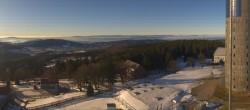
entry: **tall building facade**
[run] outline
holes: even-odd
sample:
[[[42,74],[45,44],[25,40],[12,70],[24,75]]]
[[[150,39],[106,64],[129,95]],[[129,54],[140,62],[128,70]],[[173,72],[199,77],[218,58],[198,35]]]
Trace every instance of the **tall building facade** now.
[[[229,78],[230,80],[230,72],[232,71],[232,75],[231,82],[232,86],[232,91],[237,92],[243,92],[250,91],[250,29],[250,0],[227,0],[226,25],[226,53],[225,74],[225,83],[227,88],[229,88],[230,83]],[[232,64],[232,68],[231,70],[230,62]]]

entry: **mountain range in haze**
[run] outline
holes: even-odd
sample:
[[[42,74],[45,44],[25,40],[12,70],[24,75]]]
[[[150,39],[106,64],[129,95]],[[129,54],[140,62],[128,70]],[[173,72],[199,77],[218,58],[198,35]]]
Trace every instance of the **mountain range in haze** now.
[[[220,39],[224,39],[224,35],[179,35],[181,36],[173,35],[99,35],[97,36],[76,36],[66,37],[42,38],[26,38],[12,37],[0,38],[0,42],[1,42],[20,43],[37,40],[52,39],[60,39],[77,42],[84,43],[102,42],[118,41],[125,40],[152,40],[156,39],[161,40],[182,40],[199,39],[216,40]]]

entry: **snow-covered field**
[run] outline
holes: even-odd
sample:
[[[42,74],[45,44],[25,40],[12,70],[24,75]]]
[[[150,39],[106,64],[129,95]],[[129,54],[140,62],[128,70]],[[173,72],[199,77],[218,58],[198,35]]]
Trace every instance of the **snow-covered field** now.
[[[14,85],[11,87],[15,88],[15,91],[19,91],[22,92],[23,95],[28,96],[37,96],[42,94],[40,92],[35,90],[31,87],[25,86]]]
[[[113,95],[114,91],[109,91],[102,94],[99,94],[99,95],[83,99],[71,101],[72,102],[66,103],[56,107],[50,108],[48,109],[55,110],[107,110],[107,104],[110,103],[114,103],[116,104],[116,108],[119,109],[127,110],[128,109],[124,106],[125,105],[121,103],[116,100],[115,99]]]
[[[143,83],[131,86],[132,87],[127,90],[122,90],[116,93],[118,99],[124,100],[124,101],[137,110],[144,110],[160,108],[167,109],[172,109],[169,107],[172,107],[174,103],[173,104],[173,99],[181,101],[193,99],[193,96],[189,95],[192,88],[200,84],[200,80],[213,74],[217,75],[222,73],[216,68],[210,67],[206,67],[204,68],[187,68],[180,71],[175,74],[168,75],[155,80],[153,82],[147,83]],[[127,105],[119,101],[119,103],[112,95],[110,96],[104,96],[106,97],[100,96],[96,96],[92,98],[94,99],[88,100],[83,100],[78,102],[74,104],[70,104],[56,109],[69,110],[78,110],[82,109],[87,110],[103,110],[107,109],[107,103],[115,103],[117,107],[117,108],[121,108],[126,110],[125,106]]]
[[[70,93],[63,95],[61,95],[53,97],[41,99],[38,99],[33,102],[30,102],[27,106],[27,108],[31,107],[40,106],[38,105],[43,105],[58,101],[64,100],[72,97],[81,96],[85,95],[85,93],[81,92],[72,92],[74,93]]]
[[[210,67],[207,67],[203,68],[197,68],[185,69],[176,73],[177,74],[172,74],[161,78],[156,80],[155,82],[157,85],[168,86],[166,87],[171,87],[183,90],[185,91],[192,88],[193,86],[197,85],[198,81],[201,79],[211,75],[213,71],[214,70]]]
[[[158,79],[151,83],[145,83],[136,85],[131,87],[130,90],[122,91],[121,90],[119,98],[120,97],[122,98],[132,106],[137,109],[139,110],[156,109],[158,105],[158,107],[168,108],[172,106],[173,105],[172,101],[173,99],[177,99],[182,100],[187,97],[187,96],[191,98],[190,93],[192,88],[198,85],[200,80],[209,76],[213,73],[214,74],[221,74],[218,70],[211,67],[206,67],[204,68],[188,68],[178,72],[175,74],[168,75]],[[134,98],[133,97],[137,99],[139,100],[130,100]],[[180,94],[180,93],[184,93],[185,94]]]

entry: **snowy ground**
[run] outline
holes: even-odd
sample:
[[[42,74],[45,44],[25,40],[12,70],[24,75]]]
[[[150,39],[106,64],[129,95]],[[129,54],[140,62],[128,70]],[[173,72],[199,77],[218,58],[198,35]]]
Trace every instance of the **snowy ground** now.
[[[25,85],[20,86],[18,85],[13,85],[12,87],[14,88],[14,92],[18,93],[19,95],[18,96],[22,98],[35,97],[42,96],[40,95],[45,95],[45,92],[40,91],[36,90],[33,89],[33,87]]]
[[[201,79],[211,75],[213,71],[214,70],[210,67],[207,67],[203,68],[197,68],[185,69],[176,73],[177,74],[172,74],[156,80],[155,82],[157,85],[168,86],[166,87],[171,87],[183,90],[185,91],[192,88],[193,86],[197,85],[198,81],[201,80]]]
[[[0,82],[0,87],[6,85],[2,82]]]
[[[37,99],[33,102],[30,102],[27,106],[27,108],[31,107],[40,106],[38,105],[43,105],[58,101],[64,100],[68,98],[79,96],[82,96],[86,94],[82,92],[74,92],[72,93],[68,93],[64,95],[61,95],[53,97],[41,99]]]
[[[120,91],[119,94],[120,94],[119,97],[120,98],[124,100],[137,110],[145,110],[149,109],[149,106],[144,103],[141,101],[132,96],[128,91]]]
[[[191,89],[192,88],[198,85],[200,80],[209,76],[213,73],[214,74],[220,74],[220,73],[217,68],[210,67],[206,67],[204,68],[187,68],[180,71],[175,74],[168,75],[158,79],[150,83],[144,83],[136,85],[131,87],[130,90],[122,91],[121,90],[119,98],[120,97],[122,98],[132,106],[139,110],[155,109],[158,107],[156,106],[161,107],[169,109],[175,103],[172,103],[172,99],[177,99],[181,100],[184,97],[190,93]],[[130,100],[134,98],[139,99],[137,100]],[[184,93],[185,94],[180,94],[180,93]]]
[[[60,108],[57,110],[61,109],[59,110],[107,110],[107,103],[115,103],[117,108],[120,108],[125,110],[127,109],[113,98],[98,98],[96,99],[95,99],[87,101],[81,102],[83,103],[78,103],[73,105]]]
[[[96,96],[83,99],[77,100],[72,101],[68,103],[62,104],[61,105],[56,107],[48,108],[50,110],[107,110],[107,103],[114,103],[116,104],[116,108],[119,109],[127,110],[125,106],[121,103],[120,103],[116,100],[114,98],[114,91],[108,91],[110,92],[106,92],[102,94],[100,94]]]
[[[190,67],[180,71],[175,74],[172,74],[164,76],[155,80],[153,80],[147,83],[138,81],[127,90],[122,90],[116,93],[118,98],[123,100],[131,106],[137,110],[144,110],[160,108],[166,109],[170,109],[173,105],[173,99],[180,100],[192,98],[193,97],[189,94],[192,88],[200,84],[200,80],[207,77],[211,75],[217,75],[222,73],[218,71],[220,68],[209,67],[199,68],[190,68]],[[121,108],[126,110],[125,105],[119,101],[115,100],[115,96],[102,94],[97,96],[81,100],[78,100],[73,103],[68,103],[54,109],[71,110],[78,110],[82,109],[87,110],[103,110],[107,109],[107,103],[116,103],[117,108]],[[80,93],[68,94],[52,98],[42,99],[35,101],[27,106],[30,107],[44,104],[65,99],[66,98],[85,94],[78,92]],[[111,94],[113,94],[114,91],[111,91]],[[150,79],[152,78],[147,78]]]

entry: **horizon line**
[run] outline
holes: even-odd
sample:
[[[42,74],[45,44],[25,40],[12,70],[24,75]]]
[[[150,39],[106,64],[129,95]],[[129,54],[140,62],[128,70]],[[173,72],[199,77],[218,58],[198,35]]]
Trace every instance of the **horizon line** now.
[[[225,38],[225,34],[144,34],[146,35],[140,34],[104,34],[102,35],[80,35],[64,36],[0,36],[0,38],[11,38],[11,37],[15,38],[13,37],[18,38],[62,38],[77,37],[84,37],[99,36],[177,36],[181,37],[188,36],[224,36]]]

